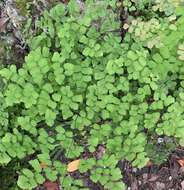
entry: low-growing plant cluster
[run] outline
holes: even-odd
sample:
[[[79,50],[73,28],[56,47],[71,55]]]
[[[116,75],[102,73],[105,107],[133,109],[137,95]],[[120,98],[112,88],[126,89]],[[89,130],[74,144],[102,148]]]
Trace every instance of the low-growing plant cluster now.
[[[184,11],[180,6],[175,10],[173,4],[173,12],[167,13],[164,18],[160,18],[160,8],[157,2],[145,1],[138,7],[136,1],[131,3],[140,11],[144,11],[143,7],[149,5],[155,16],[146,21],[143,16],[136,20],[133,15],[135,9],[129,10],[128,3],[124,5],[113,0],[103,1],[88,0],[84,2],[71,0],[67,5],[60,3],[49,11],[45,11],[37,25],[38,35],[29,40],[30,52],[26,57],[22,68],[17,69],[15,65],[0,70],[0,75],[3,81],[0,103],[0,127],[0,165],[5,166],[15,160],[21,163],[17,185],[11,189],[33,189],[42,184],[47,180],[59,183],[62,189],[67,190],[89,189],[84,179],[86,177],[93,182],[108,190],[121,190],[126,188],[122,180],[123,174],[118,166],[120,160],[125,159],[131,162],[134,167],[143,168],[151,158],[151,150],[157,151],[151,143],[153,138],[167,136],[175,139],[180,145],[184,145],[184,59],[183,34],[184,22]],[[80,159],[78,174],[76,180],[67,169],[67,165],[70,161]],[[127,18],[126,29],[121,22],[121,9],[126,9],[131,15]],[[99,146],[103,146],[104,152],[97,156]],[[121,30],[126,30],[125,37],[121,36]]]

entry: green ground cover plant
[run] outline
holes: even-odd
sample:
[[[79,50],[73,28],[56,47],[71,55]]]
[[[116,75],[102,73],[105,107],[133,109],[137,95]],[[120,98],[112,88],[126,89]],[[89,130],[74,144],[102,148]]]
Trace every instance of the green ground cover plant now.
[[[122,159],[130,161],[134,167],[142,168],[151,160],[155,159],[160,162],[165,159],[163,154],[160,159],[151,154],[151,150],[156,151],[152,138],[167,136],[175,139],[179,145],[184,146],[184,64],[183,60],[184,50],[184,12],[182,6],[175,9],[174,5],[169,10],[161,9],[157,2],[143,1],[136,6],[136,1],[124,5],[113,0],[103,1],[87,0],[82,6],[76,0],[71,0],[67,5],[60,3],[49,11],[45,11],[40,20],[36,24],[38,35],[29,40],[30,53],[25,57],[25,63],[18,70],[15,65],[0,69],[0,74],[3,83],[0,95],[0,165],[4,167],[15,160],[21,163],[17,183],[12,189],[33,189],[42,184],[47,180],[60,183],[61,189],[68,190],[89,189],[82,178],[87,175],[91,181],[100,185],[109,190],[121,190],[127,187],[122,181],[123,175],[117,163]],[[70,161],[80,159],[78,179],[74,180],[67,170],[67,165]],[[153,12],[151,16],[134,18],[135,7],[142,12],[148,5]],[[130,14],[125,25],[123,27],[120,19],[121,9],[126,9]],[[104,145],[105,151],[99,159],[95,155],[99,145]],[[121,29],[126,27],[127,33],[123,39],[121,35]],[[172,142],[165,155],[167,156],[174,146]],[[164,17],[159,16],[164,13]]]

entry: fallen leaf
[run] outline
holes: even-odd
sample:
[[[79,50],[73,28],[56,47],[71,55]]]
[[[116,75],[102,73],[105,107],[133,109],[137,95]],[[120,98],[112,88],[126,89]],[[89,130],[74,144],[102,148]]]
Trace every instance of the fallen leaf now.
[[[79,165],[80,161],[80,159],[76,160],[75,160],[69,163],[67,167],[67,171],[69,172],[73,172],[77,170],[78,170]]]
[[[177,160],[177,161],[182,168],[184,165],[184,159],[179,159],[181,160]]]
[[[45,190],[60,190],[59,184],[57,182],[45,181],[43,185],[44,187],[45,188],[47,189]]]
[[[45,168],[49,166],[45,163],[43,162],[42,162],[40,164],[41,168]]]

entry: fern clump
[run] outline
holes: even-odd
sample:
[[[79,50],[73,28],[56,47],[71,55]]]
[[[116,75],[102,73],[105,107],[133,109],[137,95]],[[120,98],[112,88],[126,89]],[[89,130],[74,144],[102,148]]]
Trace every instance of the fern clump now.
[[[37,24],[38,34],[29,41],[31,51],[26,57],[22,68],[18,69],[13,65],[0,70],[0,74],[3,79],[4,85],[1,95],[1,118],[0,164],[5,165],[13,160],[27,158],[29,166],[21,170],[17,184],[22,189],[32,189],[44,183],[46,179],[52,181],[58,181],[64,190],[89,189],[83,180],[83,175],[88,175],[90,180],[110,190],[120,190],[125,189],[118,163],[122,159],[127,159],[136,167],[143,168],[151,158],[148,155],[147,146],[150,136],[164,135],[176,138],[180,144],[184,145],[184,116],[183,103],[184,99],[183,64],[181,50],[184,37],[183,30],[184,17],[182,11],[177,12],[179,19],[174,23],[175,29],[171,28],[169,22],[163,27],[154,19],[149,21],[145,26],[149,26],[147,33],[151,30],[154,34],[150,34],[140,41],[132,34],[127,33],[123,42],[119,32],[121,25],[115,1],[88,1],[83,5],[85,9],[80,6],[76,1],[72,0],[66,5],[60,4],[45,12]],[[74,180],[67,170],[67,162],[72,161],[80,158],[79,173],[79,179]],[[144,42],[158,34],[159,38],[159,44],[155,44],[148,49]],[[99,145],[103,145],[105,150],[100,158],[95,155]],[[135,25],[139,28],[144,25],[143,20],[140,24],[131,24],[130,29],[133,33]],[[155,29],[163,33],[155,33]]]

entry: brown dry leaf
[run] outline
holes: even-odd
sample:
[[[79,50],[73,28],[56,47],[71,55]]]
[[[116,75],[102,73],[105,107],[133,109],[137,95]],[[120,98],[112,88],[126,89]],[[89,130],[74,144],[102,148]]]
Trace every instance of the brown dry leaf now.
[[[42,162],[40,164],[41,168],[45,168],[49,166],[45,163],[43,162]]]
[[[181,160],[177,160],[177,161],[182,168],[184,165],[184,159],[179,159]]]
[[[46,190],[60,190],[59,184],[57,182],[45,181],[43,185]]]
[[[67,167],[67,171],[69,172],[73,172],[77,170],[78,170],[79,165],[80,161],[80,159],[76,160],[75,160],[69,163]]]

